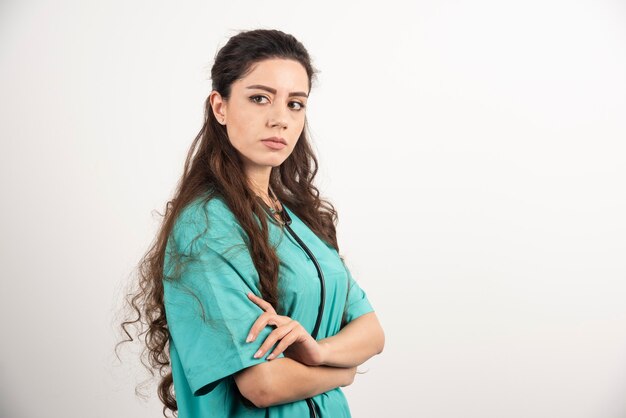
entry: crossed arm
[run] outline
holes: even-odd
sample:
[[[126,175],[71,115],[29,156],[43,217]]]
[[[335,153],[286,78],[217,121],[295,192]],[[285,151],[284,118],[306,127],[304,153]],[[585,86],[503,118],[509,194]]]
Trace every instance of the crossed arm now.
[[[350,385],[353,381],[356,367],[375,355],[382,352],[384,345],[384,333],[375,313],[370,312],[353,320],[334,336],[318,341],[324,352],[324,363],[319,366],[308,366],[287,357],[280,358],[247,368],[234,375],[235,381],[242,395],[259,407],[264,407],[302,400],[339,387]]]

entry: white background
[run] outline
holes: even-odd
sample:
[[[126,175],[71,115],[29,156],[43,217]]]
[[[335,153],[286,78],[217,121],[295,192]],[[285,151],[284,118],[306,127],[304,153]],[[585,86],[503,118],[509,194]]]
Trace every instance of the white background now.
[[[209,70],[216,51],[240,29],[276,28],[295,35],[308,49],[320,73],[306,111],[320,162],[318,185],[339,211],[339,248],[375,308],[387,335],[385,350],[359,368],[367,371],[345,390],[354,417],[501,418],[617,418],[626,416],[626,164],[626,3],[606,0],[450,1],[413,2],[311,2],[3,1],[0,7],[0,165],[2,197],[0,311],[0,416],[5,417],[159,417],[162,408],[150,382],[145,402],[133,390],[149,376],[126,344],[120,364],[112,349],[120,337],[117,313],[125,286],[157,230],[165,206],[181,174],[185,154],[201,126],[204,100],[210,91]]]

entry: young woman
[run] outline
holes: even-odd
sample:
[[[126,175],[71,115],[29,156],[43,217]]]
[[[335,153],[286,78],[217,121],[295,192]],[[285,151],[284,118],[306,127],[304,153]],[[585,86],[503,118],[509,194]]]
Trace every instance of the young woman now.
[[[305,47],[292,36],[277,30],[251,30],[234,35],[217,54],[211,73],[213,88],[206,102],[204,125],[192,145],[174,198],[168,203],[163,225],[156,242],[141,262],[139,291],[130,302],[140,317],[122,324],[123,328],[144,318],[146,341],[150,364],[161,371],[159,395],[165,406],[183,418],[216,417],[351,417],[348,405],[340,387],[352,384],[357,366],[383,350],[385,336],[365,292],[356,283],[338,252],[335,225],[338,217],[331,203],[321,199],[313,182],[318,165],[307,138],[305,111],[315,71]]]

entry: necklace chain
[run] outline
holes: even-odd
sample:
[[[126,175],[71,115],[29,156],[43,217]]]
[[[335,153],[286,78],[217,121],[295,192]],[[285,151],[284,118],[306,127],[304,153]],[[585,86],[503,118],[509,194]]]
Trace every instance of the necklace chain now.
[[[279,212],[277,208],[278,208],[278,205],[279,201],[270,185],[269,190],[272,196],[270,198],[270,195],[266,195],[270,201],[272,206],[268,206],[268,207],[272,214],[275,214]]]
[[[271,202],[274,207],[270,207],[266,205],[264,205],[268,208],[272,218],[281,226],[281,230],[285,223],[282,217],[282,212],[277,209],[279,207],[280,203],[276,195],[271,187],[272,186],[268,186],[269,190],[272,196],[267,195]],[[277,213],[281,213],[281,214],[277,219],[276,215]],[[284,210],[284,208],[281,209]]]

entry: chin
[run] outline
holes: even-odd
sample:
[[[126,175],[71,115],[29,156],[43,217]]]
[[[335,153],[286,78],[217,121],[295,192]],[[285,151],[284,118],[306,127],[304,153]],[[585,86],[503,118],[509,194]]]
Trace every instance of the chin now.
[[[267,165],[273,167],[278,167],[286,160],[284,159],[279,160],[281,161],[270,162],[265,165]]]
[[[286,159],[286,157],[277,155],[275,155],[271,158],[266,158],[255,161],[256,164],[260,165],[276,167],[281,165]]]

